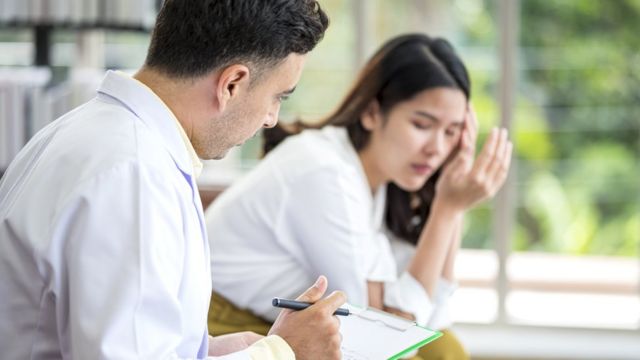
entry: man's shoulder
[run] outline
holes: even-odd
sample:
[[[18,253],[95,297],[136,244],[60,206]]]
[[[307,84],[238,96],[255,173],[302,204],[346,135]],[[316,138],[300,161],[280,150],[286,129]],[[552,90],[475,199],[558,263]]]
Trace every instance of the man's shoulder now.
[[[148,170],[174,168],[172,160],[159,138],[152,133],[136,115],[120,106],[95,99],[56,120],[33,139],[33,144],[29,144],[25,156],[27,162],[35,162],[33,170],[37,173],[63,177],[69,181],[86,179],[123,166],[131,166]]]

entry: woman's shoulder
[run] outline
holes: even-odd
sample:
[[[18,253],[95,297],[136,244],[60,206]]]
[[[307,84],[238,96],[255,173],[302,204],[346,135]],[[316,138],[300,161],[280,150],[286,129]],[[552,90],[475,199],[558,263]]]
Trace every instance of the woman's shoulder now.
[[[321,129],[308,129],[298,134],[288,138],[271,152],[267,156],[264,160],[268,162],[273,162],[288,173],[295,172],[303,173],[312,172],[318,169],[325,171],[346,171],[359,165],[355,161],[359,161],[351,144],[346,133],[346,129],[331,126],[327,126]]]
[[[314,191],[319,193],[328,192],[342,192],[347,191],[355,197],[361,193],[361,197],[371,197],[366,188],[366,184],[359,173],[361,165],[356,157],[355,163],[349,154],[345,146],[346,133],[343,129],[333,128],[329,129],[325,128],[317,130],[306,130],[299,134],[291,136],[276,147],[250,171],[232,185],[221,197],[235,203],[240,199],[247,201],[252,198],[259,198],[272,197],[282,199],[283,194],[293,194]]]

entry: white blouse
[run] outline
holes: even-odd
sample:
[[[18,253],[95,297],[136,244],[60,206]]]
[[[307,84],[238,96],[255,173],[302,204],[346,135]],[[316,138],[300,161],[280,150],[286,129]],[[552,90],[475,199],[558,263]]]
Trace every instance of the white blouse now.
[[[383,225],[387,185],[382,186],[372,195],[364,170],[344,128],[328,126],[320,130],[308,130],[287,139],[277,147],[254,169],[224,192],[206,212],[207,229],[211,245],[212,289],[239,307],[247,309],[273,322],[279,311],[271,306],[272,297],[294,298],[310,286],[320,274],[328,277],[329,291],[340,290],[345,292],[351,304],[368,305],[367,281],[385,282],[384,304],[414,314],[419,324],[434,326],[430,321],[436,309],[448,296],[433,296],[439,301],[432,301],[422,286],[406,271],[397,271],[398,265]],[[448,293],[450,289],[439,285],[440,292]]]

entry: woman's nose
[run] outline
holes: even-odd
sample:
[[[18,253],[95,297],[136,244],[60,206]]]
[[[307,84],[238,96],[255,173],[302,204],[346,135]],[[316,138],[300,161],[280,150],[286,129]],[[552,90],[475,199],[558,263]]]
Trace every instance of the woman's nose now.
[[[446,141],[444,132],[438,131],[433,134],[433,136],[426,140],[424,148],[425,153],[430,156],[439,155],[444,152],[445,148]]]

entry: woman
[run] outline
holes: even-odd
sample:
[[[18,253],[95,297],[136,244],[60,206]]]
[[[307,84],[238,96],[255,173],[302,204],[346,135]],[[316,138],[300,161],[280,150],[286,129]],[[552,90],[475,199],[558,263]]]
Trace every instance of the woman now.
[[[243,329],[264,333],[277,314],[270,302],[273,297],[292,297],[320,274],[326,275],[333,289],[345,290],[350,303],[376,307],[414,320],[420,324],[444,330],[444,337],[420,350],[419,358],[467,359],[463,348],[447,328],[450,324],[446,310],[447,301],[454,288],[453,265],[460,243],[462,218],[465,211],[496,193],[506,178],[512,149],[505,130],[494,129],[475,162],[474,155],[477,124],[470,100],[470,83],[465,67],[446,40],[412,34],[398,37],[388,42],[369,60],[352,89],[335,112],[318,125],[309,126],[299,123],[288,129],[278,127],[265,132],[267,156],[254,170],[223,193],[206,213],[212,252],[213,295],[209,321],[211,332],[219,334]]]

